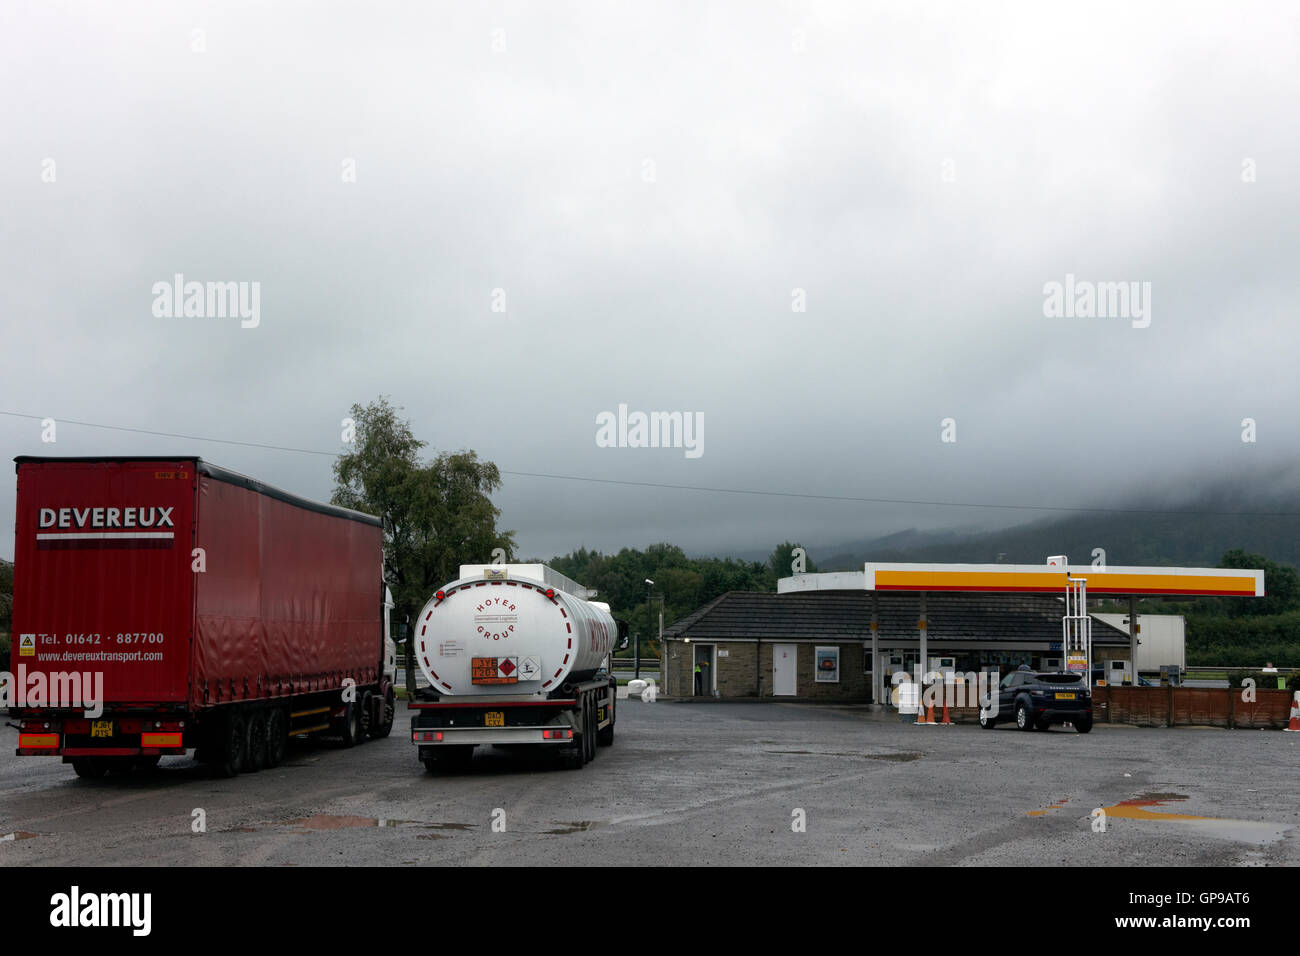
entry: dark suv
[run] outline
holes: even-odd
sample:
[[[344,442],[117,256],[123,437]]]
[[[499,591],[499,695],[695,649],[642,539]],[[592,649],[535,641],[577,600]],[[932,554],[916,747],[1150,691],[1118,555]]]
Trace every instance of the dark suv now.
[[[999,686],[998,709],[994,712],[981,708],[979,720],[981,727],[992,730],[998,722],[1013,720],[1020,730],[1047,729],[1051,724],[1071,723],[1080,734],[1092,730],[1093,718],[1090,690],[1080,673],[1037,673],[1025,668],[1004,677]]]

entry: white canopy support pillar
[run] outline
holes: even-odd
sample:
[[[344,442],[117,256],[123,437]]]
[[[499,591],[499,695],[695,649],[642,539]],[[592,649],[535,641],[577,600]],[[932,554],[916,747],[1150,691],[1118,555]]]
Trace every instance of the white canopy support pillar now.
[[[1137,598],[1134,594],[1129,596],[1129,664],[1131,676],[1131,684],[1135,686],[1139,685],[1138,666],[1138,621]]]
[[[928,655],[927,632],[928,628],[927,617],[927,594],[924,590],[919,595],[919,615],[917,624],[919,643],[919,656],[917,681],[923,683],[929,669],[928,662]]]
[[[870,595],[871,603],[870,642],[872,685],[871,703],[878,704],[882,702],[883,688],[883,668],[880,664],[879,629],[879,605],[877,592],[871,591]]]

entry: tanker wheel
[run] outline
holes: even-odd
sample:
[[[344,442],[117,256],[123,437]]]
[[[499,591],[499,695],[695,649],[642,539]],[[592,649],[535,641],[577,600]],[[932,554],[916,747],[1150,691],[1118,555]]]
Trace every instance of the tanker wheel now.
[[[222,729],[219,742],[219,751],[214,760],[213,767],[217,775],[223,777],[232,777],[238,775],[244,763],[244,751],[246,743],[246,722],[241,714],[231,713],[226,716]]]
[[[244,750],[244,771],[251,773],[257,772],[266,765],[268,733],[267,722],[267,715],[264,709],[251,713],[246,720],[246,742]]]
[[[575,738],[572,743],[563,745],[558,748],[560,765],[565,769],[572,770],[580,769],[587,763],[584,759],[585,749],[580,738]]]
[[[472,764],[474,745],[456,745],[435,748],[432,756],[425,758],[424,762],[427,770],[432,773],[465,772],[469,770]]]
[[[357,743],[362,743],[372,735],[372,729],[375,723],[374,716],[374,709],[375,695],[368,690],[362,695],[359,706],[359,729]]]
[[[107,771],[108,767],[102,759],[93,757],[74,758],[71,762],[75,773],[78,777],[88,779],[96,779],[102,777]]]
[[[614,737],[615,705],[614,696],[611,694],[608,706],[608,714],[609,722],[607,726],[597,732],[597,743],[602,746],[607,746],[612,745]]]
[[[591,705],[592,694],[583,694],[582,741],[584,763],[588,763],[595,757],[594,724],[594,710]]]
[[[276,707],[271,709],[267,716],[266,767],[271,768],[277,767],[282,764],[286,754],[288,740],[286,715],[283,709]]]
[[[390,686],[385,696],[383,704],[383,717],[370,729],[370,735],[377,739],[389,736],[395,721],[395,690]]]

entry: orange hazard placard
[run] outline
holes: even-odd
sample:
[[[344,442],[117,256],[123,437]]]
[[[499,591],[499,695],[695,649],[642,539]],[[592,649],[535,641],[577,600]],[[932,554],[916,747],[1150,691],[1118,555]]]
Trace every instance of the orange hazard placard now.
[[[518,666],[517,659],[512,657],[504,658],[472,658],[472,666],[471,681],[475,684],[509,684],[518,682]]]

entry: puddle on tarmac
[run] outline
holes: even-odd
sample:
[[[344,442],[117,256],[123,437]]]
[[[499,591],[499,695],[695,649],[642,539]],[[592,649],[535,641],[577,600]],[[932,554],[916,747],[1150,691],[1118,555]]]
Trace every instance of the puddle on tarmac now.
[[[0,842],[11,842],[33,838],[41,835],[35,832],[21,831],[15,831],[6,834],[0,835]]]
[[[587,831],[598,825],[595,821],[577,821],[567,822],[551,821],[555,828],[541,831],[544,834],[568,834]]]
[[[1109,818],[1179,823],[1195,832],[1218,838],[1262,846],[1280,841],[1293,826],[1263,821],[1252,821],[1165,812],[1155,812],[1148,807],[1162,807],[1172,802],[1178,802],[1188,799],[1186,795],[1171,793],[1147,793],[1131,800],[1121,801],[1115,805],[1101,808]]]
[[[768,750],[764,753],[779,755],[805,755],[849,757],[872,760],[881,760],[895,762],[910,762],[921,758],[924,754],[917,752],[901,752],[877,754],[869,754],[849,752],[834,752],[799,750]]]
[[[476,824],[462,823],[430,823],[418,821],[328,814],[317,814],[310,817],[286,821],[283,825],[292,826],[311,831],[323,831],[356,828],[411,828],[445,830],[468,830],[474,828]]]
[[[1062,808],[1068,802],[1068,798],[1060,798],[1062,799],[1052,802],[1046,809],[1026,811],[1026,815],[1033,816],[1045,816],[1048,812]]]

